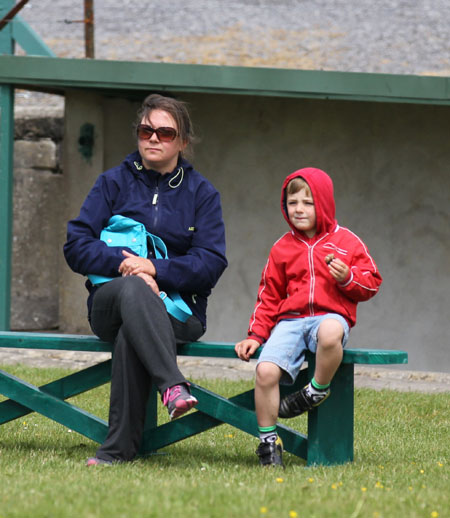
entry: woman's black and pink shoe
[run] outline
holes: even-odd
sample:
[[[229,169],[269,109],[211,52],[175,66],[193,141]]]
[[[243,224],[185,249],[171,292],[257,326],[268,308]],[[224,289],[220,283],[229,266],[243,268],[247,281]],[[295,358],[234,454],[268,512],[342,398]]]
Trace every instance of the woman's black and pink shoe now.
[[[195,406],[199,402],[195,397],[191,395],[187,384],[181,384],[168,388],[163,395],[163,403],[168,409],[170,420],[180,417]]]

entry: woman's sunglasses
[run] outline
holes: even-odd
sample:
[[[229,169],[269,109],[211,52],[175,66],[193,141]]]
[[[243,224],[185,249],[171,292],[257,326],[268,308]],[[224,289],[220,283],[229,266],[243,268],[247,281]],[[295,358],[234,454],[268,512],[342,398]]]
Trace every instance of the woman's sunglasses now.
[[[169,142],[174,141],[178,134],[176,128],[166,127],[160,127],[155,129],[148,125],[142,124],[137,125],[137,134],[138,138],[144,140],[148,140],[156,133],[158,140],[162,142]]]

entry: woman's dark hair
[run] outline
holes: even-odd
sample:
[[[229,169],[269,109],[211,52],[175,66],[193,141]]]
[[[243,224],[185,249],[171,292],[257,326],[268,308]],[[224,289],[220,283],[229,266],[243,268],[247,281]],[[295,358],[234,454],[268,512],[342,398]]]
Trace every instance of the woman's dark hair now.
[[[195,138],[193,127],[187,107],[186,103],[170,97],[166,97],[159,94],[151,94],[144,99],[141,106],[137,112],[137,117],[134,126],[135,135],[137,127],[143,119],[148,118],[150,114],[153,110],[162,110],[170,114],[173,118],[176,124],[179,136],[186,146],[183,154],[192,154],[192,148]]]

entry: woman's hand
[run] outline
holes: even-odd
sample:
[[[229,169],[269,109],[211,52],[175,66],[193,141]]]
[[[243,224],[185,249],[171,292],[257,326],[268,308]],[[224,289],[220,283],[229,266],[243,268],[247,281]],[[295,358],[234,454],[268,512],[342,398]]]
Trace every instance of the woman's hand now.
[[[144,273],[154,278],[156,277],[156,270],[151,260],[141,257],[132,254],[123,249],[122,254],[126,257],[121,263],[118,270],[122,275],[122,276],[137,275],[140,273]]]
[[[259,342],[253,339],[246,339],[239,342],[235,345],[235,351],[240,359],[248,362],[250,358],[260,346]]]
[[[340,283],[346,281],[349,276],[350,271],[348,266],[344,262],[339,259],[332,259],[328,266],[330,274],[334,279]]]

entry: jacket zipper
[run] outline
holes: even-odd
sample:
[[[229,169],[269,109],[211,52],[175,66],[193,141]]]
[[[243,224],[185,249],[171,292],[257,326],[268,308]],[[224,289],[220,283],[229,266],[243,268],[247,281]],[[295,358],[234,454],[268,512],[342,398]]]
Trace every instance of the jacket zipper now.
[[[156,232],[156,229],[158,221],[158,209],[159,189],[159,178],[157,178],[156,183],[155,191],[153,195],[152,202],[152,206],[154,207],[153,214],[153,232]]]
[[[310,280],[309,301],[309,306],[310,316],[314,316],[314,302],[315,282],[314,259],[314,254],[313,256],[314,249],[322,240],[326,238],[329,234],[327,233],[321,238],[317,241],[311,246],[307,244],[307,243],[303,241],[308,247],[308,261],[310,270],[310,274],[311,282]]]
[[[310,271],[310,279],[309,302],[309,306],[310,316],[314,316],[314,298],[315,280],[314,265],[314,261],[313,254],[314,246],[308,246],[308,259]]]

